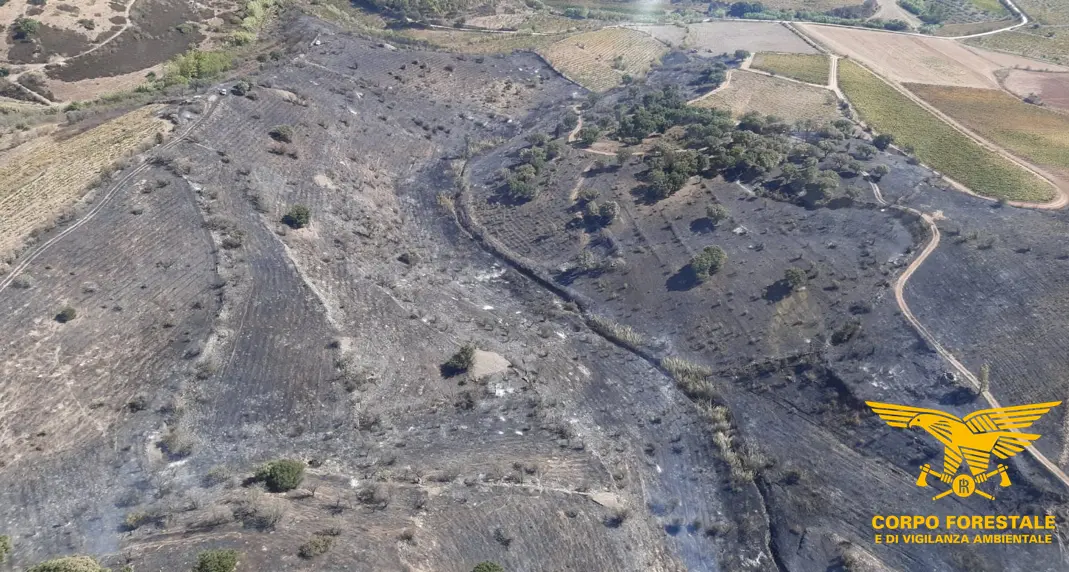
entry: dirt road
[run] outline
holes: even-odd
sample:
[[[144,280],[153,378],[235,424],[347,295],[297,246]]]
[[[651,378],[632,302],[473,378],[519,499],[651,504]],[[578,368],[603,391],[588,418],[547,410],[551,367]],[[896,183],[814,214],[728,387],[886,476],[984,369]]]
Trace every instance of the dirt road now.
[[[896,280],[893,289],[896,301],[904,317],[925,341],[931,347],[963,376],[975,390],[979,391],[981,387],[980,380],[950,352],[939,343],[934,336],[919,320],[910,309],[904,297],[904,289],[908,281],[916,271],[935,250],[939,245],[941,234],[932,216],[911,208],[888,203],[883,197],[878,186],[870,181],[876,201],[881,205],[906,211],[920,216],[928,227],[931,237],[928,243]],[[1067,487],[1069,487],[1069,477],[1053,462],[1033,446],[1026,447],[1030,455]],[[979,393],[991,408],[998,408],[1002,407],[989,390]]]

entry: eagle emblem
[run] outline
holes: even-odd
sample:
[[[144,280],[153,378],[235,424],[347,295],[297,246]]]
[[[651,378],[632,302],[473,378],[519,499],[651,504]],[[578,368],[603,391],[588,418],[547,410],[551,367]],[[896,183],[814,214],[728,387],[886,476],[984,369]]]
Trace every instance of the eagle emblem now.
[[[990,493],[980,490],[977,486],[996,476],[1000,477],[1000,486],[1007,487],[1011,485],[1005,464],[999,463],[994,469],[990,469],[992,455],[999,459],[1007,459],[1030,447],[1042,435],[1018,431],[1029,427],[1052,408],[1061,405],[1060,401],[981,410],[969,414],[962,418],[939,410],[868,401],[867,405],[892,428],[920,428],[933,436],[944,445],[943,472],[934,471],[929,464],[923,464],[916,485],[927,488],[929,475],[952,487],[932,497],[937,500],[953,493],[960,497],[966,497],[975,493],[990,500],[995,498]],[[963,465],[968,469],[963,474],[958,474]]]

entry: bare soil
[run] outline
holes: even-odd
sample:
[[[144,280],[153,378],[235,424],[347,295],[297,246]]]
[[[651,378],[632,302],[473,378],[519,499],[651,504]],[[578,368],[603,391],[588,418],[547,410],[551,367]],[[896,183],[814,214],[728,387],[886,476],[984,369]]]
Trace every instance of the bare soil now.
[[[1039,95],[1044,105],[1052,108],[1069,111],[1069,74],[1040,72],[1021,70],[1010,70],[1001,83],[1004,87],[1018,97],[1025,98],[1032,94]]]

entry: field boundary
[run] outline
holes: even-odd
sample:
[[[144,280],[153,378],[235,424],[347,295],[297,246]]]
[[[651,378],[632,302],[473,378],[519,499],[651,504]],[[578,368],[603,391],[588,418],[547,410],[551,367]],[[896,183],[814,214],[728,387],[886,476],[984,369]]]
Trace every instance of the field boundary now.
[[[0,293],[2,293],[29,264],[54,244],[58,242],[94,218],[118,191],[133,179],[151,166],[147,159],[124,175],[107,190],[84,216],[47,241],[23,257],[8,273],[0,282]],[[208,109],[182,133],[166,143],[156,148],[153,154],[170,149],[183,141],[212,114],[218,106],[218,100],[216,94],[208,97]]]
[[[1034,165],[1025,161],[1001,147],[996,145],[968,129],[896,82],[890,80],[856,59],[851,58],[847,55],[843,56],[877,78],[885,84],[964,136],[983,148],[996,154],[1043,181],[1054,188],[1055,196],[1047,202],[1007,201],[1011,206],[1046,209],[1060,209],[1069,204],[1069,193],[1055,182],[1057,178]],[[992,201],[998,200],[977,192],[947,176],[941,171],[930,169],[936,172],[956,189],[977,197]],[[856,119],[860,124],[865,125],[860,116]],[[835,55],[832,51],[828,50],[828,54]]]

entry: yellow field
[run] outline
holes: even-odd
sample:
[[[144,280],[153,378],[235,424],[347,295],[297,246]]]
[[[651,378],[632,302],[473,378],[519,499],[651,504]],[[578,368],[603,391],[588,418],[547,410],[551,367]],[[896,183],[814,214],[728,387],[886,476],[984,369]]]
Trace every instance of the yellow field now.
[[[412,29],[402,32],[405,36],[419,40],[423,40],[445,49],[458,52],[482,54],[509,53],[515,50],[539,50],[568,36],[566,33],[551,35],[533,35],[528,33],[500,34],[456,30],[426,29]]]
[[[715,92],[695,102],[695,106],[728,109],[737,117],[752,111],[767,115],[774,115],[792,122],[803,119],[817,119],[832,120],[841,117],[837,108],[837,98],[830,90],[809,86],[743,70],[731,70],[728,84]]]
[[[829,76],[829,60],[827,56],[820,54],[794,54],[761,52],[755,55],[750,67],[805,82],[820,85],[827,85]]]
[[[1037,165],[1069,170],[1069,116],[1049,111],[1043,108],[1025,103],[1001,91],[976,89],[943,87],[911,84],[906,87],[937,108],[982,137]]]
[[[858,111],[862,119],[877,131],[894,135],[897,144],[912,147],[917,157],[927,165],[982,195],[1024,201],[1048,201],[1054,196],[1055,189],[1040,178],[1028,172],[996,153],[983,147],[934,115],[859,65],[849,60],[842,60],[838,66],[840,87]]]
[[[620,85],[625,73],[637,78],[646,74],[652,64],[667,52],[668,48],[645,33],[628,28],[606,28],[598,31],[580,34],[557,42],[539,51],[546,60],[565,76],[594,91],[604,91]],[[614,61],[622,56],[622,65],[614,66]]]
[[[46,137],[24,144],[0,158],[0,253],[5,253],[18,246],[30,232],[51,222],[60,211],[75,201],[102,172],[116,161],[152,139],[156,133],[168,131],[170,124],[154,116],[161,106],[148,106],[62,141]]]

